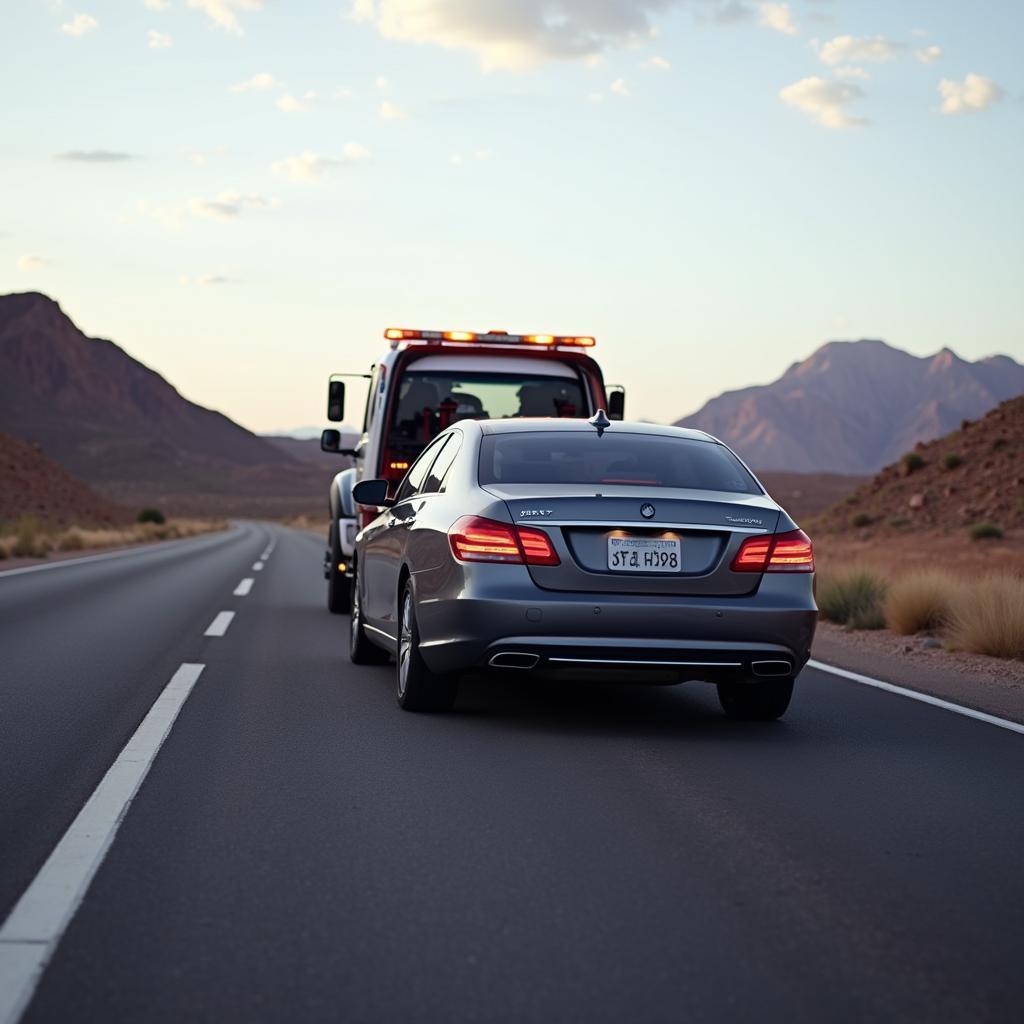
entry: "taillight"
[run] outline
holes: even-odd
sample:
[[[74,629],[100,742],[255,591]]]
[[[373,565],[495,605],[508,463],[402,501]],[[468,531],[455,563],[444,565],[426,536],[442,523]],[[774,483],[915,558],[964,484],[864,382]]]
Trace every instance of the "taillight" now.
[[[454,556],[461,561],[478,562],[498,562],[540,565],[559,565],[559,559],[548,536],[542,531],[525,527],[518,527],[477,516],[463,516],[447,531]]]
[[[738,572],[814,572],[813,548],[811,541],[803,531],[799,529],[782,534],[750,537],[742,544],[731,565],[731,571]]]

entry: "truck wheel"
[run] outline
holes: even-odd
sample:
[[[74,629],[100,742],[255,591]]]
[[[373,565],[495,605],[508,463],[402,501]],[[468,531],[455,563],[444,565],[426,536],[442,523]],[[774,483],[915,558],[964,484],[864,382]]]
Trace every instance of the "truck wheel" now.
[[[727,716],[734,719],[767,721],[780,718],[789,707],[794,685],[793,677],[772,680],[720,683],[717,688],[721,706]]]
[[[415,615],[415,606],[411,581],[407,581],[399,605],[399,646],[396,677],[396,695],[399,706],[408,711],[446,711],[454,705],[458,690],[458,678],[451,674],[441,675],[432,673],[423,661],[419,648],[419,635]]]
[[[366,635],[362,619],[361,602],[358,579],[355,572],[351,582],[352,606],[350,624],[350,659],[354,664],[363,665],[376,665],[385,664],[389,659],[389,653],[374,645]]]
[[[337,521],[333,521],[329,527],[328,544],[328,552],[329,560],[327,564],[327,605],[330,612],[336,614],[342,614],[349,613],[351,608],[351,580],[337,568],[344,558],[340,546],[339,529]]]

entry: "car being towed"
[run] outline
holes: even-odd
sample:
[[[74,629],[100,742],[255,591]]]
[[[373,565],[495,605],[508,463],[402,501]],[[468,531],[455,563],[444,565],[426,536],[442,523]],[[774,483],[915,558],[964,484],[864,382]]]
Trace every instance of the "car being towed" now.
[[[591,420],[527,419],[463,421],[440,433],[415,461],[392,499],[383,480],[362,481],[354,490],[356,501],[383,509],[357,536],[350,651],[354,663],[384,662],[395,656],[397,701],[406,710],[444,710],[455,701],[460,673],[474,669],[658,682],[715,681],[724,711],[735,718],[778,718],[789,705],[794,679],[808,659],[816,622],[811,542],[729,448],[704,432],[642,423],[612,423],[599,411]]]

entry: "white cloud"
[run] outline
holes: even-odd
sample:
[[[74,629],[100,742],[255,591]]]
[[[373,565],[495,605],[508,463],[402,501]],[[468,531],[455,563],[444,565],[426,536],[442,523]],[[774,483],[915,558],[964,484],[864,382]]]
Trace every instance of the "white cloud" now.
[[[236,12],[243,11],[254,11],[262,9],[264,0],[187,0],[188,7],[203,12],[214,25],[231,33],[242,33],[242,28]]]
[[[350,99],[355,95],[353,89],[346,87],[340,87],[335,90],[333,95],[335,99],[344,100]]]
[[[88,14],[78,13],[72,16],[70,21],[65,23],[60,26],[62,32],[74,36],[81,36],[98,28],[98,23],[97,19]]]
[[[915,51],[915,56],[921,63],[930,64],[940,59],[943,53],[942,48],[936,45],[932,45],[923,49]]]
[[[170,0],[144,0],[144,4],[147,9],[154,11],[160,11],[168,9],[170,6]]]
[[[49,266],[51,262],[49,258],[37,255],[27,254],[19,257],[16,262],[16,265],[19,270],[26,271],[42,270]]]
[[[119,163],[137,159],[134,155],[130,153],[98,149],[92,150],[71,150],[56,155],[56,159],[73,162],[96,163]]]
[[[386,76],[378,75],[375,80],[376,89],[385,90],[389,87],[389,81]]]
[[[675,6],[679,0],[485,0],[355,0],[350,13],[355,20],[371,23],[387,38],[474,52],[485,69],[520,68],[547,59],[586,58],[611,47],[648,40],[652,34],[652,16]]]
[[[671,62],[665,58],[660,56],[652,56],[645,64],[644,66],[651,69],[663,71],[671,70],[672,66]]]
[[[216,273],[191,277],[185,275],[179,276],[179,283],[184,286],[195,285],[201,287],[206,287],[239,283],[237,279],[228,275]]]
[[[793,18],[791,10],[788,3],[763,2],[759,4],[760,14],[760,24],[785,34],[796,34],[798,30]]]
[[[968,73],[962,82],[945,79],[939,83],[938,89],[943,98],[941,109],[944,114],[956,114],[982,111],[1003,98],[1005,92],[993,79],[973,73]]]
[[[619,96],[627,98],[631,95],[628,84],[623,78],[619,78],[614,80],[609,87],[611,92]]]
[[[150,219],[173,231],[181,230],[190,218],[209,219],[222,222],[232,222],[238,219],[246,209],[273,209],[280,205],[279,200],[265,197],[255,193],[243,193],[228,190],[221,193],[212,198],[192,198],[181,204],[170,206],[160,206],[141,199],[135,205],[135,215]]]
[[[317,97],[316,93],[312,91],[307,91],[300,99],[291,94],[284,94],[276,101],[275,105],[282,111],[288,113],[305,113],[309,111]]]
[[[277,161],[272,166],[272,170],[275,175],[297,184],[310,184],[320,180],[324,173],[333,168],[347,164],[367,161],[371,155],[370,150],[364,145],[357,143],[347,143],[343,148],[341,157],[323,157],[309,151]]]
[[[863,68],[855,66],[841,66],[833,69],[834,76],[838,78],[867,80],[870,79],[869,73]]]
[[[832,65],[861,62],[882,63],[893,59],[906,49],[904,44],[889,40],[881,36],[869,37],[856,37],[849,35],[840,35],[820,45],[818,49],[818,55],[825,64]]]
[[[828,80],[816,76],[803,79],[782,89],[779,95],[785,103],[811,114],[821,124],[831,128],[847,128],[867,124],[864,119],[852,117],[845,110],[847,105],[863,97],[863,91],[856,85],[844,82]]]
[[[390,101],[385,101],[380,105],[379,112],[381,117],[390,120],[402,120],[407,118],[408,114],[406,110],[398,105]]]
[[[482,162],[490,159],[491,153],[489,150],[481,149],[469,153],[455,152],[449,158],[449,162],[454,165],[461,165],[472,162]]]
[[[148,47],[154,49],[164,49],[172,47],[173,43],[173,39],[169,34],[155,30],[149,30],[148,35]]]
[[[238,93],[253,91],[266,91],[274,88],[279,84],[271,73],[262,72],[254,75],[248,79],[234,84],[229,87],[230,91]]]
[[[213,159],[224,157],[227,152],[227,147],[222,145],[208,150],[198,150],[186,148],[182,150],[183,154],[196,166],[205,166]]]

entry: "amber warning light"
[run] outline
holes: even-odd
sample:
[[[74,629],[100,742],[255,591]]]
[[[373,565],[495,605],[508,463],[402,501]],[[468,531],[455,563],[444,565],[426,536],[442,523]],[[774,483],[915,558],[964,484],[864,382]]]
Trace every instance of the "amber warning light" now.
[[[435,331],[395,328],[388,328],[385,332],[385,338],[391,342],[393,346],[402,341],[412,341],[462,343],[519,345],[530,345],[546,347],[594,347],[595,339],[590,336],[558,336],[547,334],[511,334],[501,331],[493,331],[481,333],[458,331]]]

